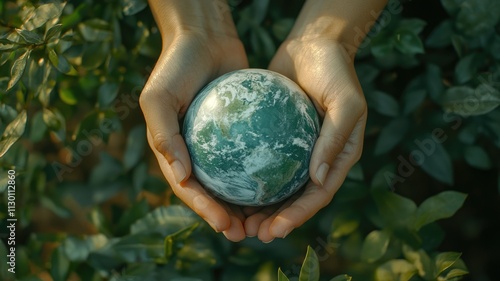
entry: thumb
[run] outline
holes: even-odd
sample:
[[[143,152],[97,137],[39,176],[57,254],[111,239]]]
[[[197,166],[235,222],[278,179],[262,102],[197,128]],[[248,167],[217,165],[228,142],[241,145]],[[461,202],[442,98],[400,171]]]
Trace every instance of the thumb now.
[[[315,144],[311,158],[310,165],[310,176],[312,181],[319,186],[323,186],[331,169],[342,169],[347,171],[351,167],[331,167],[336,163],[347,163],[344,161],[333,162],[338,158],[344,157],[347,158],[359,158],[358,151],[345,151],[353,148],[345,145],[349,140],[354,129],[365,111],[363,106],[364,102],[356,103],[357,97],[348,97],[348,102],[351,106],[342,103],[338,104],[332,102],[326,109],[324,118],[320,134]],[[359,159],[346,159],[348,163],[357,161]]]
[[[140,105],[145,117],[146,123],[152,137],[152,149],[156,150],[165,157],[172,170],[176,183],[180,183],[187,179],[191,173],[191,163],[188,151],[185,143],[180,131],[178,111],[174,106],[176,103],[170,100],[175,99],[168,93],[157,94],[156,92],[142,92],[140,99]]]

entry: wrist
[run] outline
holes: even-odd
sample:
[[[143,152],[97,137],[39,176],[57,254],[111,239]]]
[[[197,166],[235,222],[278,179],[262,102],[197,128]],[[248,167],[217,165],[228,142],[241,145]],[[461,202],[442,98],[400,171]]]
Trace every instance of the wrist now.
[[[188,34],[200,36],[222,36],[237,37],[237,32],[226,0],[149,0],[149,4],[154,17],[164,41],[179,35]]]
[[[320,40],[328,40],[337,42],[348,49],[355,53],[357,49],[383,9],[388,0],[372,0],[368,1],[362,0],[352,0],[348,1],[342,0],[307,0],[300,14],[294,27],[290,33],[288,39],[306,41],[319,39]]]

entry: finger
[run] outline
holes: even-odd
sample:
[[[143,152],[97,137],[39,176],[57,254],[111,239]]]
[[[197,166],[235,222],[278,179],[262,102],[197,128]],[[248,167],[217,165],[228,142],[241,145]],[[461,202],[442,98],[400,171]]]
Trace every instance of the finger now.
[[[223,232],[223,233],[227,239],[234,242],[238,242],[242,240],[246,237],[244,226],[245,217],[241,209],[241,208],[225,203],[222,204],[227,207],[225,208],[230,210],[230,218],[231,224],[229,228]]]
[[[334,194],[322,187],[317,186],[311,183],[300,197],[295,200],[290,200],[289,204],[285,205],[262,223],[259,230],[259,238],[263,241],[276,238],[284,238],[296,228],[302,225],[330,202]]]
[[[272,206],[268,206],[263,208],[257,212],[249,216],[245,221],[244,226],[247,238],[248,237],[254,237],[258,235],[259,228],[262,222],[271,216],[279,207],[280,206],[274,205]]]
[[[225,231],[227,229],[231,226],[230,216],[227,210],[213,198],[207,192],[193,177],[191,177],[181,184],[175,182],[175,177],[171,167],[165,157],[157,151],[153,150],[161,169],[176,196],[182,200],[185,204],[201,217],[217,232]],[[152,140],[151,135],[148,130],[148,140],[151,144]]]
[[[310,174],[311,180],[317,185],[324,186],[326,178],[334,160],[345,148],[346,143],[349,139],[360,117],[365,115],[366,111],[366,107],[364,99],[360,93],[354,92],[348,92],[347,95],[353,95],[350,97],[345,97],[339,96],[333,101],[328,104],[320,133],[313,150],[310,162]],[[343,99],[343,102],[338,101]],[[343,95],[344,93],[339,94]]]

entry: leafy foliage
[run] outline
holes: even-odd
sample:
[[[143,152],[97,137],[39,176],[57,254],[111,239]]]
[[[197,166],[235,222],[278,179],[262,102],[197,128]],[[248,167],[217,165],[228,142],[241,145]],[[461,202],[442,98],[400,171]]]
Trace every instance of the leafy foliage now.
[[[18,234],[15,277],[0,263],[1,280],[274,280],[413,280],[459,280],[469,272],[464,262],[466,256],[440,247],[445,238],[445,229],[439,220],[451,218],[466,202],[467,195],[459,191],[465,184],[463,174],[478,178],[495,173],[495,184],[500,188],[498,159],[500,143],[500,3],[494,0],[440,0],[443,17],[428,20],[409,12],[410,2],[391,1],[357,51],[356,69],[370,109],[363,158],[353,169],[332,203],[308,223],[283,240],[263,245],[252,238],[235,245],[212,231],[204,222],[181,204],[161,178],[146,147],[145,126],[138,109],[138,96],[160,52],[161,39],[145,0],[25,1],[0,1],[0,193],[7,198],[5,174],[11,169],[16,170]],[[253,67],[265,67],[292,27],[304,1],[230,0],[231,11]],[[0,201],[1,229],[6,226],[7,199]],[[1,240],[0,255],[5,256],[7,244]]]

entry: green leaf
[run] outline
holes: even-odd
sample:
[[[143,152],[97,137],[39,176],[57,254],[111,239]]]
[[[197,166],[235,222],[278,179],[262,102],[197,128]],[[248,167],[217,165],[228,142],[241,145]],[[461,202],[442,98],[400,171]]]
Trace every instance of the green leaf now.
[[[48,22],[53,19],[59,18],[62,12],[66,2],[62,2],[56,1],[56,2],[45,4],[39,6],[30,13],[26,14],[26,20],[21,28],[28,30],[33,30],[40,27]]]
[[[463,5],[460,5],[460,10],[456,18],[456,27],[468,36],[477,36],[477,34],[483,34],[494,30],[495,25],[497,24],[500,18],[500,6],[497,0],[466,0]]]
[[[27,121],[27,114],[25,110],[23,110],[5,129],[2,136],[0,143],[0,157],[3,157],[9,149],[24,133]]]
[[[146,200],[144,199],[135,203],[130,207],[124,210],[115,226],[118,233],[128,233],[131,225],[139,219],[143,217],[147,214],[149,210],[149,206]]]
[[[460,59],[455,68],[455,76],[458,84],[463,84],[469,81],[474,78],[477,73],[479,68],[484,64],[484,58],[482,54],[476,53],[472,53]]]
[[[441,0],[441,3],[446,10],[450,15],[455,15],[460,9],[461,4],[466,0]]]
[[[464,116],[482,115],[491,111],[500,105],[500,92],[491,86],[484,84],[480,84],[476,90],[466,86],[461,86],[453,87],[447,90],[443,98],[442,104],[445,110],[445,111],[455,113]]]
[[[186,239],[191,236],[193,232],[197,229],[200,224],[198,221],[190,226],[188,226],[172,234],[166,236],[164,240],[164,252],[165,258],[168,262],[174,253],[174,251],[176,251],[183,247],[184,244]]]
[[[43,111],[43,119],[48,128],[51,130],[60,141],[64,141],[66,136],[66,122],[64,116],[60,113],[58,109],[54,108],[52,109],[44,108]]]
[[[359,228],[360,222],[360,216],[356,213],[348,212],[344,212],[335,216],[332,221],[331,226],[332,230],[331,235],[334,239],[337,239],[350,234]]]
[[[64,281],[66,280],[69,273],[70,263],[63,250],[60,246],[53,251],[51,261],[51,265],[50,270],[52,279],[55,281]]]
[[[446,275],[446,280],[452,280],[452,278],[461,277],[468,274],[469,272],[467,270],[459,269],[451,269]]]
[[[263,57],[269,61],[273,56],[276,51],[276,47],[272,38],[267,30],[259,26],[257,26],[252,29],[250,40],[250,42],[254,52],[258,55]]]
[[[418,271],[418,274],[426,280],[432,280],[435,276],[435,270],[434,263],[431,259],[423,249],[414,250],[407,245],[403,245],[403,251],[404,257],[416,267]]]
[[[454,215],[459,208],[461,208],[467,196],[466,194],[454,191],[445,191],[438,194],[427,199],[418,207],[415,218],[415,228],[419,229],[423,226],[438,220],[441,219],[448,218]]]
[[[98,165],[95,165],[91,172],[89,179],[89,183],[94,186],[102,184],[106,184],[111,182],[116,181],[122,172],[122,168],[119,161],[107,153],[102,151],[100,154],[100,161]]]
[[[433,101],[438,102],[440,101],[442,97],[445,90],[441,70],[438,65],[430,64],[426,68],[425,77],[425,81],[426,89]]]
[[[174,205],[167,207],[160,207],[154,210],[133,224],[131,226],[130,232],[134,234],[146,232],[158,232],[166,236],[167,235],[174,233],[198,221],[199,219],[193,212],[185,207]]]
[[[73,105],[77,104],[78,101],[76,95],[75,97],[74,89],[59,86],[59,96],[61,100],[65,103],[69,105]]]
[[[32,142],[37,142],[41,141],[44,137],[47,130],[47,126],[43,120],[43,116],[42,111],[37,111],[34,115],[31,120],[30,133],[30,137],[29,137]]]
[[[425,21],[417,18],[403,18],[399,24],[398,30],[403,30],[408,31],[415,34],[418,34],[422,32],[424,28],[427,24]]]
[[[1,262],[0,265],[0,278],[3,280],[9,280],[8,277],[9,273],[10,274],[8,271],[9,266],[8,265],[6,262]],[[0,254],[2,257],[6,257],[9,254],[7,250],[6,246],[2,240],[0,240]]]
[[[389,234],[384,231],[374,230],[367,235],[364,241],[361,252],[361,259],[369,263],[372,263],[380,259],[386,252],[391,238]]]
[[[155,261],[162,262],[164,251],[163,253],[164,247],[161,234],[157,233],[140,233],[138,234],[128,235],[120,239],[112,246],[112,250],[118,255],[119,259],[128,263],[145,262],[151,262]]]
[[[62,30],[63,25],[61,24],[56,24],[48,29],[44,37],[44,39],[46,42],[53,38],[57,38],[59,37]]]
[[[100,66],[105,60],[109,55],[110,48],[110,44],[106,42],[95,42],[89,43],[84,45],[84,51],[82,57],[82,66],[88,69],[94,69]]]
[[[386,116],[395,117],[399,115],[399,105],[397,101],[394,97],[389,95],[386,93],[379,91],[368,92],[366,96],[367,102],[369,107],[381,114]]]
[[[330,281],[351,281],[352,279],[352,277],[348,275],[344,274],[340,275],[339,275],[331,279]]]
[[[78,25],[78,29],[84,39],[89,42],[96,42],[107,41],[111,40],[113,35],[111,29],[110,24],[106,21],[98,18],[94,18],[86,21]]]
[[[375,281],[408,281],[418,272],[415,266],[407,261],[402,259],[394,259],[396,260],[391,260],[378,267],[375,272]]]
[[[424,53],[424,47],[422,42],[419,36],[412,32],[404,30],[401,30],[395,34],[394,39],[393,37],[394,45],[398,51],[399,50],[402,54],[412,55],[415,54],[420,54]]]
[[[42,36],[37,33],[33,31],[18,29],[16,29],[16,31],[20,36],[20,37],[28,43],[31,44],[40,44],[44,41],[43,40]]]
[[[447,151],[441,143],[435,141],[431,135],[425,135],[420,139],[415,139],[416,147],[410,152],[410,161],[421,168],[424,171],[435,179],[445,184],[452,185],[454,181],[454,174],[451,159]]]
[[[402,98],[403,110],[403,114],[407,115],[415,111],[424,101],[428,93],[424,90],[416,90],[414,91],[409,91],[404,93]]]
[[[145,0],[121,0],[122,7],[123,13],[124,15],[128,16],[136,14],[141,11],[147,7],[147,1]]]
[[[319,262],[318,258],[314,250],[309,246],[308,245],[306,256],[303,262],[300,272],[299,277],[299,281],[318,281],[320,277],[320,273]]]
[[[289,278],[282,272],[281,268],[278,268],[278,281],[289,281]]]
[[[281,41],[285,40],[293,26],[295,22],[296,21],[292,18],[280,18],[273,23],[272,27],[272,31],[274,35],[277,39]]]
[[[376,204],[380,213],[385,221],[387,225],[408,225],[412,223],[417,207],[415,203],[412,200],[386,190],[380,189],[372,189],[372,193]]]
[[[458,261],[461,255],[461,253],[453,252],[445,252],[443,253],[439,253],[435,258],[435,264],[437,271],[437,275],[439,275],[443,272],[449,268]]]
[[[451,43],[451,36],[453,33],[453,23],[451,20],[447,19],[448,20],[444,20],[437,26],[435,28],[430,34],[427,38],[425,42],[427,46],[435,48],[443,48],[449,46]]]
[[[21,78],[25,70],[29,56],[30,58],[31,49],[27,49],[13,64],[10,73],[11,77],[8,83],[6,91],[8,91],[14,87],[18,82]]]
[[[63,207],[62,203],[52,199],[47,196],[41,196],[40,201],[42,206],[48,209],[61,218],[68,218],[72,216],[71,212],[64,206]]]
[[[104,234],[95,234],[97,235],[92,235],[82,238],[78,238],[73,236],[69,236],[63,241],[62,246],[64,250],[65,254],[70,261],[75,262],[81,262],[86,261],[90,253],[103,247],[108,244],[108,240]]]
[[[98,103],[100,108],[105,108],[111,105],[112,103],[116,98],[118,94],[119,88],[120,87],[119,83],[110,81],[107,81],[101,85],[98,90]]]
[[[488,170],[492,168],[492,163],[488,154],[484,148],[479,146],[469,146],[465,148],[464,154],[466,162],[470,165],[475,168],[484,170]]]
[[[53,66],[61,72],[65,74],[71,74],[75,72],[74,68],[70,65],[68,61],[64,56],[57,54],[55,50],[51,49],[49,52],[49,59]]]
[[[130,132],[127,138],[127,142],[123,160],[125,170],[129,170],[135,166],[143,155],[145,150],[147,141],[146,140],[146,128],[144,124],[140,124],[133,128]]]
[[[380,155],[388,152],[400,143],[403,139],[408,131],[410,127],[410,121],[406,118],[396,118],[383,127],[377,140],[375,148],[375,155]]]

